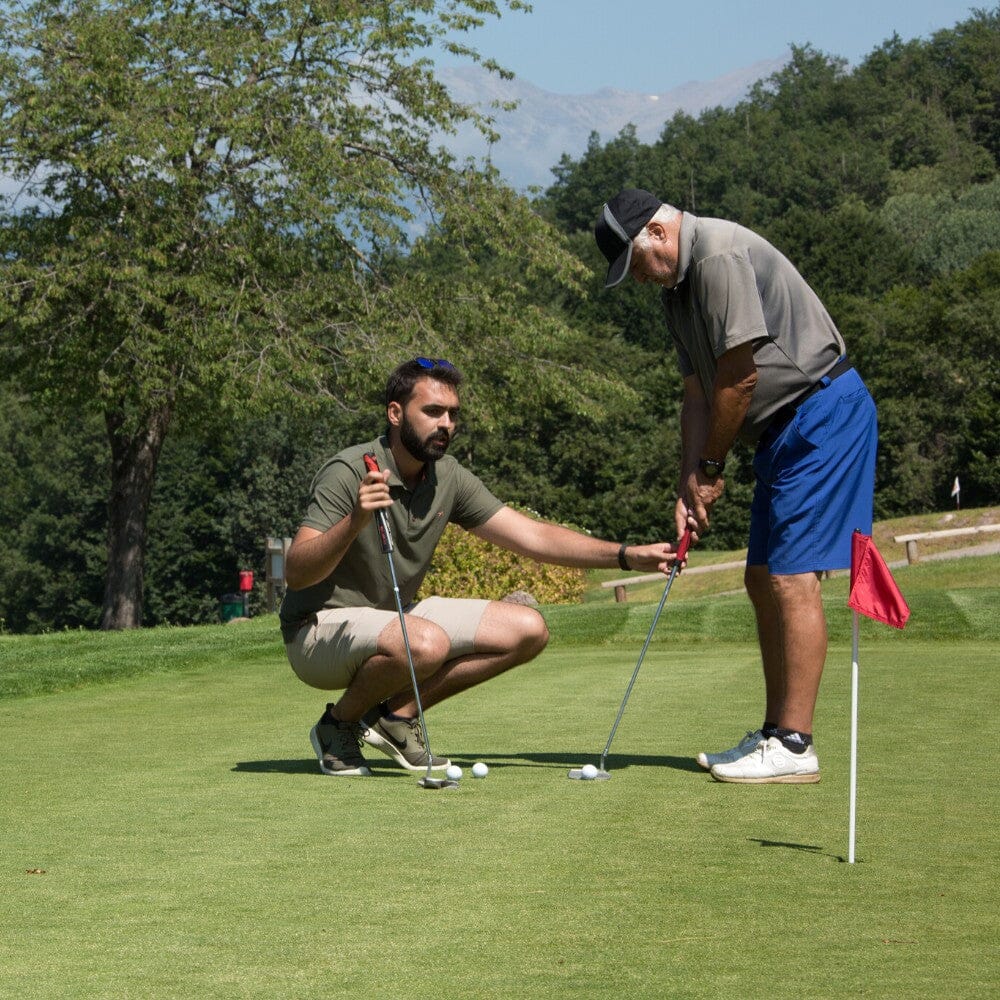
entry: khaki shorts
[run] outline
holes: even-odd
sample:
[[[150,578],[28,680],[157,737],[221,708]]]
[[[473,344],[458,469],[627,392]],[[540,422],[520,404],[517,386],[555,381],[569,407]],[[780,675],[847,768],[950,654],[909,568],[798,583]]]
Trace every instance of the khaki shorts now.
[[[293,671],[306,684],[324,690],[340,690],[348,687],[360,665],[377,652],[378,638],[387,625],[398,620],[398,612],[364,608],[322,609],[300,628],[291,642],[286,643],[286,652]],[[490,601],[477,599],[451,599],[433,596],[418,602],[405,611],[408,616],[420,617],[441,627],[449,636],[451,643],[449,660],[475,652],[475,640],[479,625]]]

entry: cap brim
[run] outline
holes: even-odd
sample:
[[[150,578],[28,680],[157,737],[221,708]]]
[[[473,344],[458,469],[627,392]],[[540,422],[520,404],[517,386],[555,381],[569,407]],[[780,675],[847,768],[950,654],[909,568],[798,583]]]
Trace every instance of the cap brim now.
[[[632,243],[630,242],[616,259],[612,263],[609,267],[606,277],[605,288],[611,288],[621,283],[629,273],[632,253]]]

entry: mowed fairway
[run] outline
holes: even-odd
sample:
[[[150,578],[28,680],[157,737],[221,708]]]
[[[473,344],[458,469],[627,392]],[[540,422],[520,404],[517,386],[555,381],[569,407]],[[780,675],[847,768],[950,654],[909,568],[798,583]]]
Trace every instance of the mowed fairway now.
[[[750,641],[687,641],[682,623],[717,619],[712,607],[729,607],[745,630],[741,601],[669,601],[612,748],[609,782],[569,781],[567,769],[599,758],[654,607],[555,609],[550,618],[555,640],[540,660],[428,713],[432,744],[467,769],[458,791],[429,791],[372,750],[373,779],[334,779],[319,774],[306,735],[324,699],[293,679],[269,619],[221,628],[162,630],[133,637],[81,635],[78,641],[165,659],[170,643],[201,640],[207,652],[170,669],[75,690],[0,701],[3,843],[0,871],[0,997],[272,998],[382,996],[421,998],[732,998],[777,995],[817,997],[993,997],[997,995],[997,669],[1000,664],[997,588],[981,585],[948,596],[964,638],[934,638],[919,626],[922,596],[915,594],[913,634],[865,628],[862,655],[858,864],[847,865],[850,618],[839,596],[829,612],[839,617],[816,724],[823,775],[820,785],[747,787],[716,784],[693,763],[696,751],[724,748],[760,719],[757,655]],[[72,635],[1,641],[3,670],[17,670],[19,655],[65,654]],[[618,633],[611,643],[589,639],[602,623]],[[475,759],[492,768],[484,781],[468,776]]]

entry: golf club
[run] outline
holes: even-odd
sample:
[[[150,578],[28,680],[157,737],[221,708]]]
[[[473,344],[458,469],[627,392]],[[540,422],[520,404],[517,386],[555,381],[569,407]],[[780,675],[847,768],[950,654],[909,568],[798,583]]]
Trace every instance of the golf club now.
[[[648,633],[625,693],[600,760],[599,767],[595,769],[593,774],[584,774],[585,768],[572,769],[567,773],[570,779],[608,780],[612,776],[606,769],[606,759],[642,663],[673,582],[686,555],[690,545],[691,537],[690,529],[686,529],[679,542],[675,561],[671,569],[662,595],[655,613]],[[592,769],[594,765],[584,766]]]
[[[449,779],[432,778],[431,763],[433,759],[411,651],[393,558],[393,542],[386,511],[378,508],[375,512],[375,523],[378,531],[381,548],[387,557],[406,655],[426,753],[428,757],[426,775],[417,781],[421,787],[431,789],[458,789],[458,783]],[[364,456],[365,467],[370,471],[379,472],[379,467],[375,455],[367,452]]]

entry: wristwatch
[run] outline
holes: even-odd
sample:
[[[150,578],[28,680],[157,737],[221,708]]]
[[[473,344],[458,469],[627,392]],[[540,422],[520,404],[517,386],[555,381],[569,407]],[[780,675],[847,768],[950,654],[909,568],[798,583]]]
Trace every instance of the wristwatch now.
[[[725,465],[725,460],[720,460],[701,458],[698,465],[704,475],[711,479],[715,479],[722,475]]]

